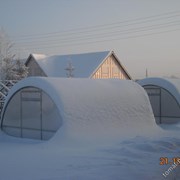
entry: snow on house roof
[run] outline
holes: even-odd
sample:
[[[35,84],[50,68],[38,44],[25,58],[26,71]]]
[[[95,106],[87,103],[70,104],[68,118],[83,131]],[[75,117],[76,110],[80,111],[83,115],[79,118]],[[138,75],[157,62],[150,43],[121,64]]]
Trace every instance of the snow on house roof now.
[[[48,57],[44,54],[30,54],[34,57],[34,59],[38,60]]]
[[[156,124],[149,101],[144,89],[139,85],[132,81],[113,79],[103,80],[99,80],[79,78],[58,78],[36,77],[31,77],[23,80],[16,84],[10,91],[6,100],[2,114],[3,115],[7,106],[13,95],[21,89],[27,87],[35,87],[41,89],[50,96],[58,108],[63,120],[63,125],[56,134],[57,138],[67,137],[78,140],[82,138],[86,139],[94,137],[95,139],[102,138],[105,140],[110,137],[119,139],[123,136],[143,135],[154,130]]]
[[[138,83],[142,86],[153,85],[161,87],[169,91],[176,99],[179,103],[180,105],[180,79],[170,78],[144,78],[146,79],[139,80]]]
[[[69,62],[74,69],[72,73],[74,77],[86,78],[91,76],[91,75],[102,62],[111,52],[112,51],[104,51],[102,52],[98,52],[79,54],[62,55],[46,56],[40,56],[43,58],[39,58],[39,56],[33,56],[37,61],[37,62],[43,70],[47,76],[52,77],[67,77],[67,73],[66,68],[69,68]]]

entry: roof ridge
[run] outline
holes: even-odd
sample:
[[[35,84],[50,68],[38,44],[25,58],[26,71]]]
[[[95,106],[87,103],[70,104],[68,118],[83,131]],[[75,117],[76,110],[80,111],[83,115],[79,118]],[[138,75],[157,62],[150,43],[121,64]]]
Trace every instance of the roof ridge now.
[[[46,56],[48,55],[42,54],[32,53],[31,55],[37,60],[42,59],[49,56]]]

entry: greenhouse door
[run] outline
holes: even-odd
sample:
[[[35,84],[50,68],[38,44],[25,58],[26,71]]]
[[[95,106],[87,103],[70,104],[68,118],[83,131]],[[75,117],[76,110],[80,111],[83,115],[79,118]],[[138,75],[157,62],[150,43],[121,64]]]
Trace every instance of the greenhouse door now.
[[[33,90],[23,91],[21,93],[21,136],[25,138],[42,139],[42,104],[41,91],[39,91],[32,89]]]

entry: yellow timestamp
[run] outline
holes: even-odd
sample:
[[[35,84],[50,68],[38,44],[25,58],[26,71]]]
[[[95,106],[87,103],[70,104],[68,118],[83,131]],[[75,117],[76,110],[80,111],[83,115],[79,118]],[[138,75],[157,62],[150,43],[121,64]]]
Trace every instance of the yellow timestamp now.
[[[180,157],[175,157],[171,158],[165,157],[160,157],[160,161],[159,164],[162,165],[170,165],[175,164],[180,165]]]

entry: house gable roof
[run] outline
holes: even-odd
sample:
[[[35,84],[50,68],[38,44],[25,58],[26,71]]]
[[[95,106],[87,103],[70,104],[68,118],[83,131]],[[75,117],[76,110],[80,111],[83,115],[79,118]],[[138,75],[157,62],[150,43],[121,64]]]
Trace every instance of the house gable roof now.
[[[61,55],[48,56],[35,54],[31,54],[27,60],[26,63],[27,64],[29,60],[33,57],[44,72],[47,76],[52,77],[67,77],[67,73],[66,69],[70,62],[74,69],[73,72],[74,77],[83,78],[87,78],[91,77],[93,73],[97,71],[97,70],[102,64],[110,55],[114,55],[114,56],[117,60],[118,63],[122,68],[129,78],[130,79],[131,79],[130,75],[129,75],[116,56],[113,51],[104,51],[102,52],[95,52],[79,54]]]
[[[48,57],[44,54],[30,54],[26,61],[25,60],[25,65],[27,65],[31,58],[32,58],[37,61],[38,60],[42,59],[46,57]]]

